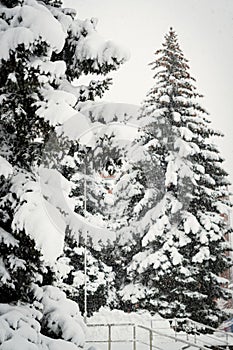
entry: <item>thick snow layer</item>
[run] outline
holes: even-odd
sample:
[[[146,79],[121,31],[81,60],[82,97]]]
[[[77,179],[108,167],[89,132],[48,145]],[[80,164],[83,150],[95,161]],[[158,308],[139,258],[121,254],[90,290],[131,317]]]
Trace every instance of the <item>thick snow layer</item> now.
[[[25,0],[23,6],[18,6],[7,12],[13,16],[11,24],[12,26],[1,32],[0,37],[1,44],[0,51],[0,59],[8,60],[11,51],[14,51],[20,44],[24,43],[25,47],[29,48],[31,44],[38,40],[42,40],[48,43],[52,49],[58,52],[62,50],[65,42],[65,34],[60,23],[56,20],[48,9],[44,6],[33,0]]]
[[[78,347],[74,344],[70,342],[60,339],[54,339],[46,337],[42,335],[41,337],[43,342],[43,347],[41,350],[44,350],[48,348],[50,350],[78,350],[83,348],[79,347]],[[47,346],[47,348],[44,347]],[[39,349],[40,350],[40,347]]]
[[[193,262],[197,262],[201,263],[205,260],[209,260],[210,258],[210,252],[208,247],[207,246],[204,246],[200,247],[200,248],[198,252],[192,259]]]
[[[200,225],[195,216],[191,214],[189,214],[185,220],[184,223],[184,229],[186,234],[191,233],[189,232],[193,232],[195,235],[200,229]]]
[[[141,324],[150,325],[151,317],[150,313],[147,311],[143,311],[139,313],[132,312],[128,313],[118,310],[110,310],[106,308],[101,308],[98,312],[94,313],[94,315],[88,319],[88,324],[103,323],[111,324],[114,323],[126,323]],[[164,321],[161,316],[157,315],[156,315],[154,319],[159,321],[164,322]],[[167,324],[169,324],[168,322],[167,320]]]
[[[166,95],[162,95],[159,100],[161,101],[159,102],[165,103],[169,103],[170,101],[170,97],[169,96],[165,94]]]
[[[26,306],[13,306],[6,304],[0,304],[0,346],[1,350],[16,350],[20,349],[27,350],[36,350],[43,349],[42,347],[40,335],[40,325],[38,321],[42,316],[39,312],[34,309],[30,308]],[[47,350],[46,346],[44,349]]]
[[[13,236],[13,235],[7,232],[2,228],[0,226],[0,243],[2,243],[8,247],[13,246],[11,247],[18,246],[18,242]]]
[[[48,60],[49,61],[44,61],[40,59],[36,58],[38,59],[33,60],[31,64],[32,67],[39,69],[41,74],[43,74],[50,75],[54,81],[54,77],[58,78],[63,76],[65,73],[66,69],[66,65],[64,61],[58,61],[52,62]],[[49,82],[49,78],[48,76],[48,80]]]
[[[36,310],[34,306],[30,304],[22,304],[18,303],[18,305],[0,304],[0,350],[75,350],[83,348],[84,344],[85,327],[77,304],[66,298],[65,294],[55,287],[50,286],[46,286],[42,288],[34,285],[32,289],[38,304],[40,303],[40,311]],[[41,325],[46,328],[49,334],[55,334],[59,339],[54,339],[41,334]]]
[[[52,99],[44,103],[42,102],[40,103],[41,107],[37,110],[36,114],[40,117],[45,119],[45,120],[49,121],[49,125],[56,126],[63,123],[68,120],[77,113],[76,112],[75,110],[67,101],[60,99],[60,101],[56,102]],[[60,94],[56,93],[53,95],[57,95],[58,98]]]
[[[148,294],[148,288],[140,284],[137,285],[137,284],[130,283],[130,284],[124,286],[122,290],[119,293],[122,298],[123,301],[129,301],[134,304],[138,302],[139,300],[144,298],[146,294],[147,296]]]
[[[179,129],[181,133],[181,136],[187,141],[191,141],[194,135],[187,127],[180,127]],[[177,114],[179,114],[178,112]]]
[[[154,207],[148,210],[147,212],[139,223],[138,228],[139,232],[144,232],[144,228],[149,226],[152,222],[154,222],[164,215],[165,215],[166,207],[166,202],[170,200],[170,196],[168,192],[166,196]]]
[[[172,154],[165,159],[168,161],[165,177],[165,186],[169,186],[172,184],[176,186],[178,181],[183,178],[190,178],[193,183],[195,183],[194,174],[191,163],[188,159],[183,159],[183,154],[176,157]]]
[[[64,45],[65,41],[65,34],[60,23],[56,20],[48,9],[44,6],[33,0],[26,0],[19,13],[19,16],[21,16],[22,20],[19,24],[23,27],[29,28],[34,34],[37,38],[41,37],[45,41],[50,44],[52,48],[56,51],[61,51]]]
[[[4,59],[5,60],[9,59],[10,52],[15,50],[19,45],[24,43],[25,48],[29,48],[30,44],[32,44],[34,40],[34,36],[32,32],[27,28],[10,28],[6,31],[1,33],[0,36],[1,47],[0,48],[0,59]]]
[[[41,91],[45,101],[41,101],[36,104],[38,107],[36,113],[39,117],[44,119],[54,126],[62,124],[78,113],[73,107],[76,102],[76,97],[72,94],[65,91],[57,90],[47,90],[45,89]]]
[[[181,263],[183,259],[183,256],[179,253],[177,248],[173,246],[174,247],[172,247],[169,249],[171,253],[172,264],[175,266]]]
[[[97,126],[95,122],[92,124],[86,116],[81,113],[76,111],[74,115],[66,120],[65,121],[61,126],[57,127],[57,132],[59,135],[63,134],[71,140],[80,140],[80,137],[83,141],[83,143],[88,144],[93,137],[94,137],[93,130],[101,124],[99,122]],[[86,135],[87,141],[85,138]]]
[[[174,121],[176,122],[180,122],[181,118],[181,114],[177,112],[174,112],[172,113]]]
[[[79,103],[78,108],[82,114],[89,118],[93,125],[93,129],[89,130],[82,134],[81,140],[84,144],[86,142],[92,146],[98,138],[106,134],[109,135],[114,134],[119,145],[119,141],[123,146],[129,141],[135,140],[138,130],[139,124],[138,119],[139,107],[135,105],[121,103],[99,102],[100,103],[92,102],[86,102],[82,103]]]
[[[72,25],[72,18],[73,18],[77,15],[77,11],[75,9],[71,8],[64,8],[63,7],[62,12],[60,8],[53,7],[49,7],[51,12],[54,16],[60,23],[62,27],[64,32],[67,32]]]
[[[160,236],[163,232],[166,227],[169,227],[170,224],[169,223],[168,217],[165,215],[160,218],[157,219],[156,223],[151,226],[150,226],[149,230],[145,236],[143,238],[142,242],[142,246],[146,246],[149,242],[151,242],[156,239],[156,235]]]
[[[193,144],[184,140],[180,138],[179,138],[175,141],[174,146],[174,148],[178,150],[178,153],[180,157],[184,157],[185,158],[198,152],[199,150],[198,146],[195,144]]]
[[[106,228],[106,223],[104,222],[102,227],[93,223],[93,217],[84,218],[84,217],[74,212],[75,203],[69,196],[71,189],[71,183],[64,178],[58,171],[51,169],[40,168],[40,186],[42,194],[47,200],[43,201],[48,218],[52,224],[58,231],[60,227],[60,243],[62,243],[61,238],[62,236],[64,239],[64,229],[65,225],[68,226],[74,236],[79,240],[80,237],[84,237],[87,233],[88,238],[92,240],[94,247],[98,249],[100,240],[104,245],[109,241],[115,240],[115,233]],[[62,226],[60,223],[60,213],[62,213]],[[59,216],[58,216],[56,207],[59,209]]]
[[[115,121],[128,123],[127,122],[135,123],[138,127],[138,123],[137,119],[139,114],[139,106],[130,104],[121,103],[99,102],[83,102],[78,105],[80,112],[89,117],[91,116],[92,120],[101,122],[102,123],[107,124]]]
[[[87,36],[80,36],[79,40],[77,44],[75,53],[77,58],[81,60],[85,59],[89,60],[93,60],[93,69],[95,69],[95,65],[101,65],[106,64],[115,66],[117,62],[123,62],[129,59],[129,51],[121,46],[111,41],[105,41],[97,32],[95,28],[97,23],[97,19],[93,18],[90,20],[87,19],[83,21],[77,20],[77,24],[75,28],[73,28],[73,34],[77,35],[81,28],[87,32]]]
[[[48,201],[62,212],[64,212],[64,208],[69,207],[67,208],[73,211],[75,205],[71,198],[68,198],[72,188],[72,185],[65,177],[60,174],[58,170],[54,169],[48,169],[41,166],[38,171],[41,191],[42,194]]]
[[[72,94],[65,91],[59,90],[52,90],[54,89],[49,90],[43,89],[45,90],[41,90],[41,92],[46,102],[47,101],[52,101],[56,104],[58,104],[62,102],[67,104],[73,107],[75,105],[76,101],[76,97]]]
[[[5,264],[3,259],[0,256],[0,280],[1,284],[7,284],[9,282],[10,284],[11,277],[8,271],[6,264]]]
[[[69,118],[64,117],[64,122],[57,130],[59,134],[63,134],[72,140],[80,140],[80,142],[86,145],[91,146],[95,145],[97,140],[105,134],[109,135],[114,134],[116,137],[116,142],[123,146],[129,141],[133,141],[137,136],[139,123],[137,119],[138,115],[139,107],[134,105],[119,103],[112,103],[104,102],[98,103],[88,101],[90,102],[79,103],[78,107],[79,111]]]
[[[11,175],[13,174],[13,168],[9,162],[1,156],[0,157],[0,176],[5,176],[3,177],[7,178]]]
[[[91,218],[89,218],[90,221],[82,216],[76,213],[72,213],[74,214],[69,215],[68,219],[67,219],[69,226],[73,234],[77,239],[81,236],[84,238],[86,234],[88,238],[88,240],[91,239],[93,246],[94,249],[99,250],[101,249],[99,243],[104,244],[115,241],[116,237],[116,233],[105,227],[100,227],[91,223]]]
[[[37,246],[41,251],[45,259],[50,262],[55,260],[62,253],[63,249],[65,229],[66,226],[63,217],[57,208],[44,198],[41,192],[41,187],[38,179],[36,181],[24,174],[17,174],[12,180],[13,185],[12,186],[11,191],[16,194],[20,202],[16,209],[12,225],[13,230],[18,231],[25,230],[27,234],[35,240]]]
[[[82,129],[82,134],[79,134],[80,143],[90,147],[96,147],[98,140],[106,135],[110,136],[111,135],[115,137],[112,140],[113,144],[112,145],[114,148],[114,145],[119,148],[125,148],[129,145],[131,141],[135,140],[138,134],[138,128],[134,124],[128,123],[127,124],[120,122],[113,122],[106,124],[108,125],[97,122],[93,122],[91,128],[86,130]],[[72,136],[72,131],[68,133]],[[60,129],[64,129],[63,127]],[[77,135],[77,130],[76,133]]]
[[[43,290],[42,297],[40,300],[43,306],[43,317],[42,321],[44,325],[54,333],[63,339],[72,343],[78,346],[83,347],[85,340],[85,328],[78,306],[74,301],[67,299],[65,293],[60,290],[56,287],[50,286],[46,286],[41,289]]]

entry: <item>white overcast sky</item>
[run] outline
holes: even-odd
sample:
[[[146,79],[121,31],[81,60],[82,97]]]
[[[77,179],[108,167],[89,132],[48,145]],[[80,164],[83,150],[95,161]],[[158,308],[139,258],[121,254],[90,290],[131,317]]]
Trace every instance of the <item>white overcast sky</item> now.
[[[222,131],[226,136],[222,139],[217,141],[226,160],[225,168],[230,174],[231,182],[233,182],[233,0],[65,0],[65,6],[74,7],[78,10],[78,15],[80,19],[95,17],[99,19],[97,29],[100,34],[107,39],[111,39],[128,48],[131,54],[131,59],[116,72],[110,74],[114,83],[110,91],[105,95],[104,100],[140,104],[147,92],[153,84],[152,72],[147,64],[153,60],[155,50],[160,48],[165,34],[171,26],[176,30],[181,48],[189,62],[192,76],[197,80],[198,91],[205,96],[202,102],[203,107],[209,111],[213,127]]]

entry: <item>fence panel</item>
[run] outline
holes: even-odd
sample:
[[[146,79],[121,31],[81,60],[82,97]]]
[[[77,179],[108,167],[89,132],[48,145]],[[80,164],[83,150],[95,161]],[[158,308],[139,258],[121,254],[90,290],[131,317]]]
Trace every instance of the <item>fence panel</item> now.
[[[177,332],[173,327],[165,332],[159,329],[154,329],[143,326],[130,323],[125,324],[88,324],[87,327],[88,330],[87,335],[87,344],[95,346],[100,350],[151,350],[155,349],[160,350],[168,350],[166,349],[180,350],[185,347],[187,347],[191,350],[208,350],[211,345],[228,346],[228,335],[221,338],[209,334],[202,335],[195,332],[191,334],[183,332]]]

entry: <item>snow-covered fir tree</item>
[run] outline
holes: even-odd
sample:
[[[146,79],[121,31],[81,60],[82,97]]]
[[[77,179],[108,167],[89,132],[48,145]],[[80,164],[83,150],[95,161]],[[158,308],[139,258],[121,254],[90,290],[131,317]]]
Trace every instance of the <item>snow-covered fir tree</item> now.
[[[216,145],[212,142],[212,136],[220,136],[220,133],[210,128],[206,112],[199,103],[201,97],[194,85],[195,80],[190,76],[188,64],[179,46],[176,33],[171,28],[165,39],[163,47],[155,53],[156,57],[151,65],[154,72],[155,84],[150,90],[141,108],[141,120],[143,124],[140,140],[136,146],[144,160],[150,159],[150,171],[154,171],[154,176],[149,181],[147,187],[150,191],[153,205],[147,206],[138,223],[138,230],[141,236],[140,249],[134,256],[128,267],[128,280],[126,285],[120,292],[123,301],[135,304],[152,312],[158,312],[165,317],[187,317],[215,327],[227,316],[218,307],[218,298],[230,298],[229,292],[223,287],[227,282],[220,275],[233,264],[227,253],[230,248],[226,237],[231,231],[226,219],[230,208],[227,173],[223,169],[221,164],[223,160]],[[146,174],[148,170],[148,161],[140,163]]]
[[[114,278],[114,289],[115,295],[114,300],[111,300],[109,305],[111,308],[123,310],[128,312],[133,309],[131,302],[124,303],[119,295],[119,291],[126,284],[127,276],[127,267],[133,256],[140,248],[140,236],[133,226],[136,217],[135,208],[137,204],[144,195],[144,188],[140,169],[135,169],[126,156],[124,159],[122,164],[114,179],[114,184],[111,195],[113,203],[111,212],[109,214],[109,224],[116,233],[116,240],[111,244],[106,247],[102,247],[102,260],[112,267],[115,275]]]
[[[103,228],[108,226],[109,218],[109,209],[111,212],[111,205],[110,201],[111,195],[109,194],[110,188],[104,179],[112,176],[120,160],[119,151],[114,147],[112,147],[111,137],[106,136],[98,138],[92,147],[86,147],[79,144],[73,145],[69,151],[68,156],[64,157],[64,165],[62,171],[63,175],[69,179],[73,186],[70,196],[75,203],[75,212],[93,224],[93,223]],[[83,235],[77,238],[71,233],[66,235],[64,250],[64,255],[57,262],[58,276],[57,284],[71,299],[79,302],[81,312],[84,313],[84,288],[87,288],[87,313],[89,317],[102,306],[106,306],[108,298],[112,296],[113,282],[113,272],[111,266],[101,251],[102,248],[106,253],[106,244],[101,245],[101,238],[97,245],[93,243],[92,239],[88,234],[87,241],[87,262],[86,285],[85,284],[84,264],[85,246],[85,239]],[[64,275],[59,273],[59,269],[63,264]]]
[[[139,229],[140,222],[143,218],[146,212],[155,205],[158,191],[154,189],[154,180],[155,171],[151,167],[151,160],[145,152],[145,147],[138,147],[138,143],[132,142],[126,149],[120,171],[116,174],[115,181],[112,193],[114,203],[112,212],[110,216],[110,224],[116,232],[116,240],[114,244],[102,249],[103,256],[103,260],[106,259],[115,273],[114,283],[115,287],[115,299],[110,306],[128,312],[138,309],[138,303],[131,300],[131,298],[122,298],[122,290],[128,281],[127,269],[134,255],[141,250],[141,233]],[[136,141],[138,136],[138,128],[137,123],[134,124]],[[137,118],[137,113],[135,113],[135,118]]]
[[[84,346],[84,328],[78,304],[67,299],[64,292],[52,285],[57,258],[63,254],[64,243],[67,230],[72,233],[73,238],[77,240],[87,224],[75,211],[75,206],[69,195],[73,185],[60,173],[62,157],[67,155],[72,144],[69,139],[75,138],[71,131],[79,132],[80,124],[86,118],[75,108],[78,102],[88,98],[93,100],[96,95],[102,96],[103,92],[109,85],[109,80],[92,82],[87,86],[72,86],[72,79],[93,71],[104,75],[125,61],[127,54],[113,43],[99,38],[95,28],[97,23],[95,19],[81,21],[77,18],[74,10],[63,8],[60,0],[17,0],[13,1],[1,0],[0,5],[0,89],[1,93],[0,106],[0,138],[1,142],[0,165],[1,186],[0,197],[0,248],[1,252],[0,265],[0,303],[0,312],[1,334],[0,345],[2,349],[65,348],[75,349]],[[97,228],[93,225],[88,231],[94,235]],[[13,330],[12,324],[16,325]]]
[[[130,217],[131,211],[130,206],[123,216],[121,208],[122,200],[125,196],[124,179],[120,180],[121,176],[129,174],[129,170],[124,169],[123,164],[129,142],[127,135],[121,135],[125,125],[126,120],[136,118],[138,107],[132,105],[108,103],[103,102],[97,103],[88,101],[78,104],[77,108],[88,116],[93,124],[97,126],[92,128],[93,134],[88,147],[80,145],[69,152],[69,156],[64,158],[63,174],[74,184],[71,195],[76,204],[75,211],[93,223],[97,224],[101,227],[110,229],[109,241],[104,244],[100,242],[94,247],[89,235],[87,245],[88,253],[87,257],[95,266],[95,276],[91,273],[89,281],[89,266],[87,275],[88,279],[88,298],[95,300],[95,303],[88,303],[87,309],[89,315],[105,303],[114,307],[120,307],[116,293],[125,277],[125,268],[121,268],[132,258],[132,248],[129,253],[125,245],[126,237],[122,239],[119,229],[126,224]],[[66,259],[60,258],[71,267],[69,274],[58,281],[74,298],[83,300],[83,283],[80,289],[72,286],[76,270],[70,266],[71,261],[78,260],[78,255],[70,248],[74,244],[75,250],[79,252],[79,256],[83,256],[83,239],[80,240],[78,246],[69,239],[66,243]],[[133,185],[124,204],[129,204],[135,200],[130,197],[137,195],[133,191]],[[106,276],[103,280],[101,275],[111,267],[110,279]],[[79,273],[82,274],[84,269],[82,258],[78,265],[80,269]],[[102,281],[96,291],[93,285],[98,286],[99,281]],[[112,273],[114,273],[114,279],[112,282]],[[134,245],[136,240],[130,241]],[[86,198],[86,211],[84,202]],[[121,193],[123,198],[118,197]],[[118,237],[115,241],[116,233]],[[97,270],[100,274],[99,279]],[[86,195],[84,200],[84,192]]]
[[[64,252],[64,256],[58,259],[57,266],[57,281],[56,285],[65,292],[69,299],[73,300],[79,304],[82,314],[85,313],[84,305],[85,291],[85,287],[87,292],[87,315],[88,317],[92,315],[102,307],[107,305],[109,298],[112,298],[114,283],[114,274],[111,266],[109,266],[103,262],[101,251],[91,247],[89,242],[87,246],[86,259],[87,263],[86,278],[85,276],[84,263],[85,247],[84,242],[77,243],[71,236],[71,238],[67,237],[65,243]]]

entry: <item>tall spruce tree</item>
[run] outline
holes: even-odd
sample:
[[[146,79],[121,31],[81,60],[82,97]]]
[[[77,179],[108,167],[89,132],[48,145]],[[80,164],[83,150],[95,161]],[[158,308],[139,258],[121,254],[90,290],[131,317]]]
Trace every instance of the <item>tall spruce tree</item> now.
[[[0,196],[0,303],[28,303],[22,305],[22,315],[17,314],[19,318],[18,327],[22,327],[21,317],[32,329],[37,328],[38,337],[27,335],[31,332],[20,333],[26,342],[33,338],[38,347],[43,347],[40,337],[40,324],[31,327],[33,315],[27,321],[23,315],[32,305],[35,299],[45,305],[42,307],[48,319],[43,330],[45,335],[69,340],[77,345],[83,346],[83,333],[78,323],[82,324],[77,305],[70,301],[66,316],[60,311],[56,314],[57,320],[52,322],[53,314],[44,310],[56,300],[66,301],[65,294],[50,285],[54,280],[54,274],[50,271],[56,260],[63,252],[65,236],[71,223],[72,211],[72,202],[69,197],[71,184],[61,173],[61,158],[68,154],[73,144],[59,133],[59,128],[73,116],[77,117],[77,125],[82,116],[76,109],[77,102],[87,99],[94,99],[96,95],[101,96],[109,84],[109,80],[92,82],[87,86],[72,86],[72,79],[91,72],[106,74],[113,69],[117,69],[126,58],[125,52],[117,49],[114,43],[110,43],[98,38],[98,49],[89,38],[97,35],[95,19],[83,21],[75,18],[75,10],[63,8],[61,0],[17,0],[13,1],[4,0],[0,2],[0,72],[0,150],[0,179],[1,183]],[[3,324],[3,336],[0,340],[0,346],[6,341],[12,341],[15,332],[9,332],[11,319]],[[70,229],[78,242],[80,230],[79,221]],[[19,345],[16,340],[9,348],[17,349]],[[71,316],[73,327],[65,326]],[[7,306],[1,312],[0,317],[4,319]],[[52,300],[42,296],[47,293]],[[37,321],[42,317],[40,312]],[[81,225],[85,226],[85,219]]]
[[[150,168],[154,173],[154,177],[147,186],[154,190],[154,205],[145,212],[138,225],[141,237],[140,252],[136,253],[128,267],[128,282],[121,292],[122,300],[126,302],[131,299],[141,307],[160,314],[165,317],[186,317],[216,327],[226,316],[219,308],[217,302],[219,298],[229,298],[230,296],[220,277],[233,263],[227,254],[230,248],[226,238],[231,231],[226,218],[230,209],[227,173],[223,170],[221,164],[223,160],[216,145],[212,141],[211,136],[221,136],[220,133],[210,128],[206,112],[199,103],[201,96],[194,85],[195,80],[190,76],[188,63],[179,46],[176,33],[171,28],[165,39],[162,49],[157,51],[155,60],[151,65],[154,72],[155,83],[149,92],[141,108],[141,118],[143,125],[138,144],[150,158]]]

